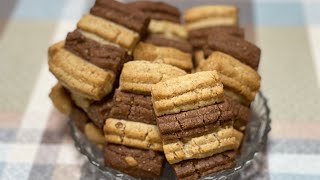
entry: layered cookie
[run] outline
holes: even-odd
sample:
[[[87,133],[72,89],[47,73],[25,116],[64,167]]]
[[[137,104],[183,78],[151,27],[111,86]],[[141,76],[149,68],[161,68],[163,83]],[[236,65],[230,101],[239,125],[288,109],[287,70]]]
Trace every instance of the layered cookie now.
[[[156,124],[156,120],[152,105],[151,94],[151,86],[160,81],[187,74],[186,72],[180,69],[170,65],[157,63],[146,61],[132,61],[125,64],[120,76],[120,86],[116,91],[113,98],[113,105],[104,126],[105,139],[108,143],[105,150],[105,164],[109,166],[127,173],[132,176],[144,178],[152,178],[160,176],[162,167],[164,161],[162,139],[158,128]]]
[[[180,13],[177,8],[165,3],[161,2],[141,1],[129,3],[129,5],[144,12],[151,19],[150,23],[148,27],[149,34],[143,39],[143,43],[139,43],[136,48],[134,52],[134,59],[153,61],[155,61],[173,65],[178,67],[187,71],[191,71],[192,67],[192,58],[191,60],[192,47],[187,40],[187,33],[183,26],[180,23]]]

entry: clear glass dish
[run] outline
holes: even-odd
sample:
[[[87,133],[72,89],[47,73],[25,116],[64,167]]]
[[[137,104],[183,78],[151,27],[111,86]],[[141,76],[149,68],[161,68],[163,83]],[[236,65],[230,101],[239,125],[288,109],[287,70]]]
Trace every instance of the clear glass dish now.
[[[268,106],[266,97],[260,92],[259,92],[251,106],[252,115],[246,131],[245,141],[242,147],[241,155],[238,155],[236,161],[236,165],[234,168],[218,172],[207,176],[202,179],[216,180],[231,179],[248,179],[252,174],[252,170],[252,166],[257,166],[257,162],[259,158],[256,157],[263,149],[267,142],[267,137],[268,133],[271,129],[270,125],[271,121],[270,116],[270,110]],[[93,166],[95,168],[94,173],[90,173],[96,180],[101,178],[111,180],[117,180],[121,179],[128,180],[133,180],[137,179],[114,169],[104,166],[103,153],[97,147],[87,140],[87,138],[75,127],[74,122],[70,120],[68,124],[70,129],[71,135],[75,143],[75,147],[84,155]],[[176,179],[174,173],[169,164],[166,164],[164,169],[162,173],[161,180],[172,180]],[[254,167],[253,169],[257,169],[257,167]]]

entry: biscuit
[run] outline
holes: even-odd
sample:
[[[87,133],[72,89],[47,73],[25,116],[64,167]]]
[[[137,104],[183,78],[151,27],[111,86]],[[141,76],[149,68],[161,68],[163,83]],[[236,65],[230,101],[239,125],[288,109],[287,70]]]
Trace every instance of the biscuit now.
[[[84,132],[89,141],[93,142],[95,144],[100,145],[104,145],[105,143],[105,139],[103,133],[103,131],[97,127],[92,123],[90,122],[91,123],[87,123],[84,128]]]
[[[130,93],[122,92],[120,90],[116,90],[116,91],[113,98],[113,105],[109,115],[110,118],[127,120],[139,122],[148,124],[152,124],[156,125],[156,120],[152,105],[151,96],[147,96]]]
[[[64,47],[65,41],[60,41],[56,43],[55,43],[48,48],[48,59],[49,59],[61,49]]]
[[[222,102],[224,98],[223,87],[221,83],[220,77],[216,71],[207,71],[205,72],[200,72],[186,75],[162,81],[152,86],[151,92],[153,100],[153,105],[156,115],[159,116],[167,114],[173,114],[178,113],[182,111],[186,111],[195,109],[213,104]]]
[[[253,44],[243,39],[232,36],[225,34],[211,34],[208,39],[208,46],[205,47],[205,55],[206,57],[210,56],[212,52],[217,51],[219,51],[227,54],[232,56],[240,61],[245,64],[256,70],[258,69],[260,58],[261,52],[260,48],[259,48]]]
[[[90,105],[93,101],[93,100],[88,99],[76,94],[77,93],[71,93],[70,92],[71,98],[76,106],[80,107],[82,110],[87,111]]]
[[[51,90],[49,96],[55,108],[57,108],[59,111],[60,112],[64,114],[70,114],[71,110],[73,106],[72,100],[71,100],[69,92],[59,83],[57,83]]]
[[[223,170],[231,168],[235,166],[235,161],[236,153],[233,151],[227,151],[222,153],[214,155],[213,156],[201,159],[194,159],[180,162],[180,163],[172,165],[178,180],[195,180],[210,174]]]
[[[123,68],[122,72],[120,76],[120,90],[123,91],[130,92],[138,94],[151,95],[151,86],[163,80],[166,80],[174,77],[181,76],[186,74],[186,72],[176,67],[167,64],[157,63],[145,61],[132,61],[125,64]]]
[[[157,46],[147,43],[140,42],[136,47],[133,54],[135,60],[136,59],[141,60],[154,61],[172,65],[184,70],[189,71],[191,71],[192,67],[193,67],[191,54],[185,53],[177,49],[169,47],[163,47]]]
[[[120,144],[128,146],[133,147],[144,149],[149,149],[157,151],[163,151],[162,145],[162,141],[160,133],[157,126],[143,123],[123,120],[114,119],[109,117],[106,121],[104,128],[105,137],[107,142],[110,143]]]
[[[171,37],[178,38],[187,39],[188,35],[186,30],[181,24],[175,23],[169,21],[161,20],[156,20],[152,19],[148,27],[148,30],[150,34],[162,34],[169,38]]]
[[[203,107],[197,109],[184,112],[181,112],[177,114],[166,115],[157,117],[157,123],[163,140],[175,139],[184,137],[193,136],[210,131],[221,124],[227,121],[232,121],[235,116],[232,105],[227,100],[222,103],[216,104]]]
[[[188,137],[179,139],[171,140],[163,140],[163,150],[165,154],[167,160],[170,164],[174,164],[184,160],[193,159],[199,159],[212,156],[212,155],[220,153],[229,150],[235,149],[237,144],[236,139],[234,136],[234,132],[232,127],[228,127],[224,128],[219,127],[210,132],[201,136],[193,137]]]
[[[254,70],[231,56],[228,55],[221,52],[213,52],[207,60],[203,61],[198,68],[198,71],[202,71],[215,70],[218,72],[225,89],[231,90],[237,94],[241,95],[248,103],[254,100],[256,94],[260,87],[260,75]],[[247,105],[249,104],[244,104]]]
[[[70,115],[69,115],[71,120],[72,120],[77,128],[82,132],[84,132],[85,126],[89,121],[90,123],[90,120],[84,111],[79,108],[75,106],[74,106],[71,111]]]
[[[99,17],[88,14],[83,16],[78,23],[77,26],[80,29],[97,35],[111,42],[118,44],[123,47],[127,49],[132,50],[140,38],[138,33],[135,32],[120,25],[116,24],[112,22]]]
[[[192,48],[191,44],[187,41],[183,39],[179,39],[169,38],[166,37],[161,35],[151,34],[145,40],[144,38],[144,42],[152,44],[157,46],[170,47],[175,48],[186,53],[192,53]]]
[[[115,78],[113,73],[105,71],[102,69],[88,62],[64,49],[61,49],[51,56],[49,59],[49,69],[56,77],[61,83],[61,84],[72,92],[84,97],[95,100],[99,100],[107,94],[112,91],[113,83]]]
[[[233,129],[233,134],[235,138],[236,142],[235,150],[236,149],[237,150],[240,148],[244,135],[242,132],[235,129]]]
[[[132,8],[126,4],[113,0],[96,0],[95,5],[91,8],[90,13],[94,15],[98,16],[111,21],[117,24],[121,25],[138,33],[141,37],[145,35],[147,32],[147,28],[150,20],[148,16],[147,16],[142,12],[134,8]]]
[[[104,149],[104,157],[105,165],[121,171],[131,176],[139,178],[155,178],[160,177],[165,158],[162,153],[156,151],[139,149],[134,148],[121,145],[111,144],[107,144]]]
[[[225,100],[229,102],[231,104],[233,113],[234,115],[234,122],[233,124],[234,128],[240,131],[245,131],[246,126],[249,121],[250,115],[251,112],[249,107],[243,105],[237,101],[233,99],[228,97],[228,94],[225,95]]]

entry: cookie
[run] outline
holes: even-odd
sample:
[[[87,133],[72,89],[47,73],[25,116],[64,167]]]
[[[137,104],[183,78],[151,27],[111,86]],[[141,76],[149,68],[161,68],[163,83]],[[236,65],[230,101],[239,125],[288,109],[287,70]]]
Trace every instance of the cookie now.
[[[198,67],[201,62],[205,60],[205,58],[203,50],[195,50],[194,53],[194,63],[195,67]]]
[[[97,127],[92,123],[90,122],[91,123],[87,123],[84,128],[84,133],[88,139],[90,141],[95,144],[100,145],[100,146],[105,144],[105,139],[103,133],[103,131]]]
[[[217,127],[222,123],[226,121],[232,121],[235,116],[231,105],[227,100],[222,103],[216,104],[203,107],[197,109],[184,112],[181,112],[177,114],[166,115],[157,117],[157,122],[161,135],[164,140],[174,139],[198,135],[210,131],[216,127]]]
[[[129,3],[128,4],[129,6],[140,10],[146,14],[150,19],[163,20],[172,21],[170,22],[180,23],[180,14],[179,10],[175,7],[163,2],[159,2],[141,1],[137,1]]]
[[[173,168],[178,179],[179,180],[195,180],[210,174],[223,170],[231,168],[235,166],[235,158],[236,154],[235,151],[227,151],[222,153],[213,155],[213,156],[201,159],[194,159],[180,162],[180,163],[172,165]]]
[[[65,48],[74,54],[105,70],[110,71],[117,75],[119,74],[124,63],[132,59],[132,57],[128,55],[127,51],[123,48],[105,44],[101,44],[84,36],[80,31],[76,30],[68,34],[65,43]]]
[[[139,149],[134,148],[121,145],[111,144],[110,143],[105,146],[104,151],[104,157],[105,165],[121,171],[132,176],[139,178],[155,178],[160,177],[165,158],[162,153],[156,151]]]
[[[186,27],[188,30],[204,28],[204,27],[219,26],[236,26],[238,23],[238,8],[234,6],[220,5],[206,5],[204,6],[200,6],[194,7],[185,11],[184,15],[184,19],[186,24]]]
[[[161,80],[165,80],[171,78],[184,75],[186,74],[186,72],[176,67],[167,64],[157,63],[145,61],[132,61],[125,64],[122,71],[120,78],[120,90],[123,91],[130,92],[138,94],[151,95],[151,86],[161,81]]]
[[[233,134],[235,138],[236,142],[235,149],[238,150],[240,148],[244,135],[242,132],[235,129],[233,129]]]
[[[89,14],[83,16],[80,20],[77,25],[77,29],[78,28],[84,31],[92,33],[101,37],[110,42],[118,44],[122,47],[123,47],[131,51],[139,40],[140,38],[139,34],[131,30],[119,25],[115,23],[93,15]]]
[[[223,92],[223,86],[221,83],[220,77],[216,71],[208,71],[204,72],[200,72],[169,79],[158,83],[152,86],[151,92],[153,100],[153,105],[156,115],[159,116],[167,114],[173,114],[178,113],[182,111],[186,111],[196,109],[213,104],[222,102],[224,97]]]
[[[207,60],[203,61],[197,69],[197,71],[201,71],[216,70],[219,74],[219,75],[224,86],[224,90],[228,89],[229,90],[243,97],[246,102],[240,101],[239,102],[245,105],[249,105],[254,99],[256,94],[260,87],[260,75],[254,70],[250,67],[242,63],[236,59],[231,56],[221,52],[213,52]],[[234,98],[233,96],[228,97]],[[238,98],[234,100],[239,100]]]
[[[64,49],[60,49],[49,58],[49,69],[55,76],[59,80],[61,84],[72,92],[89,99],[98,100],[102,99],[106,95],[112,91],[113,84],[115,77],[113,73],[104,70],[86,61],[79,57]]]
[[[148,27],[148,32],[151,34],[160,34],[164,35],[169,38],[176,38],[187,39],[188,35],[186,29],[181,24],[175,23],[169,21],[163,20],[156,20],[152,19]]]
[[[207,43],[208,45],[208,36],[212,34],[216,35],[225,34],[232,36],[233,36],[244,39],[244,30],[245,29],[234,26],[216,26],[214,27],[210,27],[198,29],[195,29],[188,32],[188,39],[192,46],[196,49],[202,49]]]
[[[232,56],[240,61],[245,64],[256,70],[258,69],[260,58],[261,52],[260,48],[259,48],[253,44],[243,39],[228,35],[224,34],[211,34],[208,39],[208,46],[205,47],[205,55],[206,57],[210,56],[212,52],[217,51],[219,51],[227,54]]]
[[[152,34],[148,36],[146,37],[148,38],[144,39],[144,42],[152,44],[157,46],[170,47],[175,48],[186,53],[192,53],[192,48],[191,44],[187,41],[183,39],[166,38],[168,37],[164,37],[166,36]]]
[[[114,119],[112,118],[108,118],[105,123],[104,130],[106,141],[109,143],[120,144],[128,146],[133,147],[144,149],[149,149],[157,151],[163,151],[162,145],[162,141],[160,133],[157,126],[143,123],[123,120]]]
[[[71,111],[70,115],[69,115],[71,120],[74,122],[76,127],[82,132],[84,132],[85,126],[89,121],[90,123],[90,120],[84,111],[79,108],[75,106],[74,106]]]
[[[184,160],[193,159],[199,159],[212,156],[212,155],[220,153],[229,150],[234,150],[237,144],[236,139],[234,136],[234,131],[232,127],[219,127],[210,132],[200,136],[192,137],[188,137],[179,139],[169,140],[163,140],[163,150],[165,154],[167,160],[170,164],[174,164]]]
[[[91,8],[90,13],[96,16],[98,16],[130,29],[138,33],[141,37],[145,35],[147,32],[147,28],[150,20],[148,16],[147,16],[142,12],[134,8],[132,8],[126,4],[113,0],[96,0],[95,5]]]
[[[144,123],[148,124],[152,124],[156,125],[156,120],[152,105],[151,96],[147,96],[130,93],[122,92],[120,90],[116,90],[116,91],[113,98],[113,105],[109,115],[110,118],[127,120]]]
[[[231,97],[230,99],[226,93],[225,100],[226,100],[231,104],[233,113],[234,115],[234,122],[233,124],[234,128],[240,131],[245,131],[246,125],[247,125],[249,121],[250,115],[251,112],[249,107],[243,105],[237,101],[232,99]]]
[[[169,47],[163,47],[157,46],[147,43],[140,42],[136,47],[133,54],[135,60],[145,60],[155,62],[153,61],[172,65],[184,70],[189,71],[191,71],[192,67],[193,67],[191,54],[185,53],[177,49]]]
[[[74,104],[82,109],[82,110],[87,111],[91,103],[93,103],[93,100],[91,100],[87,98],[81,96],[75,93],[70,93],[71,97],[72,100]]]
[[[57,83],[51,90],[49,96],[55,108],[57,108],[59,111],[60,112],[64,114],[70,114],[71,110],[73,106],[72,100],[71,100],[69,92],[59,83]]]

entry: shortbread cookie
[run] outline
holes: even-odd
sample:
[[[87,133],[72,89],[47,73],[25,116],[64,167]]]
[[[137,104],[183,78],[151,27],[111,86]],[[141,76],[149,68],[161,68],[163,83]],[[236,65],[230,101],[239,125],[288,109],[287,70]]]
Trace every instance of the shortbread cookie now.
[[[162,35],[154,35],[150,34],[145,40],[144,38],[144,42],[153,44],[157,46],[170,47],[175,48],[182,51],[186,53],[192,53],[192,47],[190,43],[187,40],[174,38],[168,38]]]
[[[206,57],[210,56],[212,52],[219,51],[227,54],[232,56],[240,61],[256,70],[258,69],[260,58],[261,51],[258,47],[251,43],[243,39],[228,35],[224,34],[213,34],[209,36],[208,41],[208,46],[205,47],[205,55]]]
[[[90,122],[90,120],[84,111],[79,108],[75,106],[74,106],[71,111],[70,115],[70,119],[74,122],[77,128],[82,132],[84,132],[85,125],[89,122]]]
[[[191,54],[185,53],[177,49],[169,47],[163,47],[157,46],[147,43],[140,42],[136,47],[133,54],[134,55],[134,59],[138,60],[142,60],[153,61],[159,62],[172,65],[187,71],[191,71],[192,67],[193,67]]]
[[[219,127],[210,132],[201,136],[193,137],[188,137],[179,139],[163,141],[163,150],[165,154],[167,160],[170,164],[174,164],[184,160],[193,159],[199,159],[212,156],[212,155],[220,153],[229,150],[235,149],[237,144],[236,139],[234,136],[234,131],[232,127],[227,127],[223,128]]]
[[[134,148],[121,145],[111,144],[107,144],[104,149],[104,157],[105,165],[121,171],[132,176],[139,178],[156,178],[160,176],[165,159],[162,153],[156,151],[139,149]]]
[[[227,151],[222,153],[214,155],[213,156],[201,159],[195,159],[179,162],[181,163],[175,164],[174,163],[173,168],[178,179],[179,180],[195,180],[210,174],[223,170],[231,168],[235,166],[235,159],[236,155],[235,151]]]
[[[234,6],[220,5],[206,5],[204,6],[200,6],[194,7],[185,11],[184,15],[184,19],[186,23],[186,26],[188,30],[204,28],[204,27],[219,26],[236,26],[238,23],[238,8]]]
[[[111,42],[118,44],[123,47],[127,49],[132,50],[136,44],[139,40],[139,34],[135,32],[120,25],[116,24],[112,22],[99,17],[88,14],[83,16],[78,23],[77,26],[80,29],[97,35]]]
[[[162,34],[167,37],[170,38],[178,38],[187,39],[188,34],[187,33],[186,29],[180,24],[171,22],[170,21],[160,20],[151,20],[149,25],[148,28],[149,33],[154,34]]]
[[[122,119],[139,122],[148,124],[152,124],[156,125],[156,120],[152,105],[151,96],[147,96],[130,93],[122,92],[120,90],[116,90],[116,91],[113,98],[113,106],[108,117],[118,119]]]
[[[112,72],[108,72],[88,62],[64,49],[61,49],[58,51],[49,58],[49,69],[56,77],[61,83],[61,84],[72,92],[84,97],[95,100],[99,100],[107,94],[112,91],[113,84],[115,77]]]
[[[227,100],[222,103],[216,104],[203,107],[185,112],[181,112],[177,114],[166,115],[157,117],[157,123],[163,140],[175,139],[184,137],[193,136],[210,131],[221,124],[227,121],[232,121],[235,116],[232,105]]]
[[[55,108],[56,107],[61,113],[69,115],[73,106],[72,100],[71,100],[69,92],[59,83],[57,83],[51,90],[49,96]]]
[[[65,41],[60,41],[56,43],[55,43],[48,48],[48,59],[50,59],[55,54],[59,51],[64,47]]]
[[[110,143],[120,144],[128,146],[133,147],[144,149],[149,149],[159,151],[163,151],[162,145],[162,141],[160,133],[157,126],[143,123],[123,120],[114,119],[109,117],[106,121],[104,128],[105,137],[107,142]]]
[[[240,102],[246,105],[250,105],[247,104],[254,100],[256,94],[260,87],[260,77],[258,73],[254,70],[231,56],[220,52],[213,52],[207,60],[202,62],[198,68],[198,71],[202,71],[215,70],[218,72],[224,87],[242,96],[247,102]]]
[[[222,102],[224,97],[223,92],[223,86],[217,72],[215,71],[207,71],[193,74],[190,74],[162,81],[152,86],[152,90],[151,92],[153,100],[153,105],[156,115],[159,116],[167,114],[173,114],[178,113],[182,111],[186,111],[195,109],[213,104]]]
[[[120,2],[113,0],[96,0],[95,5],[91,8],[90,13],[94,15],[98,16],[111,21],[117,24],[121,25],[138,33],[141,37],[145,35],[147,33],[147,29],[149,22],[149,17],[145,15],[145,14],[138,10]]]
[[[125,64],[122,71],[120,78],[120,90],[123,91],[135,93],[140,94],[151,95],[151,86],[161,81],[162,80],[166,80],[175,77],[181,76],[186,74],[186,72],[176,67],[167,64],[150,62],[146,61],[132,61]]]
[[[87,123],[84,128],[84,132],[89,141],[93,142],[95,144],[100,145],[104,145],[105,143],[105,139],[103,133],[103,131],[97,127],[92,123],[90,122],[91,123]]]

